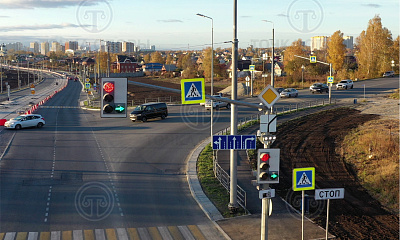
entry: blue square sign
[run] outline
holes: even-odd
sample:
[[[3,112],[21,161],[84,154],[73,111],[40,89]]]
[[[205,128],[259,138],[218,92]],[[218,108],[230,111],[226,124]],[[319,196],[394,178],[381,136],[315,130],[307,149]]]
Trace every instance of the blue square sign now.
[[[181,82],[181,90],[182,104],[190,104],[201,103],[205,102],[205,86],[203,77],[198,79],[182,79]]]
[[[301,168],[293,169],[293,189],[294,191],[311,190],[315,189],[315,170],[314,166],[309,168]]]

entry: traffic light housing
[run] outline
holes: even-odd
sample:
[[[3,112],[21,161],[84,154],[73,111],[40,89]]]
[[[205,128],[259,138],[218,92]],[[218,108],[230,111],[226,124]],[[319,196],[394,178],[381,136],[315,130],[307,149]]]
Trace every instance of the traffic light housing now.
[[[278,183],[279,183],[279,175],[280,149],[259,149],[258,151],[257,170],[257,184]]]
[[[101,78],[101,118],[114,118],[127,117],[127,78]]]

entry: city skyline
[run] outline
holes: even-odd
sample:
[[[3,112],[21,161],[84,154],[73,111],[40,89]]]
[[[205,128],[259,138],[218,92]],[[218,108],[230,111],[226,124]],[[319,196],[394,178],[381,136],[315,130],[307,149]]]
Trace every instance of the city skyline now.
[[[193,50],[202,49],[210,45],[211,39],[211,21],[195,15],[200,13],[213,18],[215,47],[227,48],[231,47],[233,19],[233,1],[216,2],[207,0],[200,3],[178,0],[166,2],[158,0],[148,1],[144,4],[123,0],[116,1],[94,0],[79,1],[75,0],[56,0],[40,1],[18,0],[13,1],[3,0],[0,4],[1,14],[0,31],[2,35],[0,41],[5,43],[22,42],[26,47],[31,42],[56,41],[63,43],[70,41],[78,41],[80,46],[86,45],[90,42],[94,49],[99,44],[99,40],[119,42],[125,41],[132,42],[138,47],[147,49],[155,44],[157,50]],[[326,2],[314,0],[296,0],[276,2],[268,2],[257,0],[250,3],[238,1],[238,33],[239,47],[245,48],[251,45],[255,47],[272,47],[272,27],[275,27],[275,47],[287,46],[300,37],[308,46],[312,36],[331,36],[336,30],[341,30],[345,36],[354,36],[354,42],[361,32],[367,28],[369,20],[378,14],[382,19],[382,24],[391,31],[393,38],[399,36],[399,2],[394,0],[388,0],[379,2],[354,0],[350,1],[341,0],[332,2]],[[266,19],[274,23],[263,22]]]

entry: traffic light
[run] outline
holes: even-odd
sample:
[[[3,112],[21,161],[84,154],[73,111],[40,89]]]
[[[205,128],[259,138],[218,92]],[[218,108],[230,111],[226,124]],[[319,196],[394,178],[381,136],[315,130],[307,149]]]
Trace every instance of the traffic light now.
[[[101,78],[101,117],[111,117],[109,118],[127,117],[127,78]]]
[[[258,151],[257,174],[257,183],[260,184],[275,183],[279,183],[279,165],[280,149],[259,149]]]

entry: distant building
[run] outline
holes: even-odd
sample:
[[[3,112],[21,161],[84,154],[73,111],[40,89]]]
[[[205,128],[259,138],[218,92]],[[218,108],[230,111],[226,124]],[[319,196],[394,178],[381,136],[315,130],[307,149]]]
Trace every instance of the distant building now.
[[[121,53],[122,51],[122,43],[120,42],[113,42],[107,41],[105,45],[105,52],[116,53]]]
[[[117,55],[117,60],[115,65],[113,65],[114,70],[119,73],[136,72],[136,68],[138,67],[138,63],[137,63],[135,58],[134,57],[130,57],[123,55]]]
[[[69,42],[65,42],[65,51],[70,49],[74,51],[78,50],[78,42],[76,41],[67,41]]]
[[[62,51],[62,47],[60,43],[55,41],[52,42],[51,51],[56,52]]]
[[[162,71],[163,65],[164,64],[158,63],[146,63],[146,64],[142,66],[144,72],[155,72]]]
[[[126,41],[122,42],[122,52],[127,53],[135,52],[135,48],[134,43],[130,42],[124,42]]]
[[[343,36],[343,40],[344,38],[343,42],[346,46],[346,48],[351,49],[353,49],[354,45],[353,47],[353,37],[351,36]]]
[[[49,51],[49,43],[47,42],[42,42],[41,45],[40,53],[43,55],[47,55]]]
[[[325,36],[314,36],[316,37],[311,37],[311,48],[310,46],[311,51],[318,50],[323,50],[327,48],[327,43],[329,39],[329,37]]]
[[[6,47],[8,50],[13,49],[16,51],[25,50],[22,48],[24,48],[23,44],[20,42],[16,42],[14,43],[10,43],[6,44]]]
[[[31,51],[36,54],[39,53],[39,43],[37,42],[31,42],[30,45],[30,51]]]

